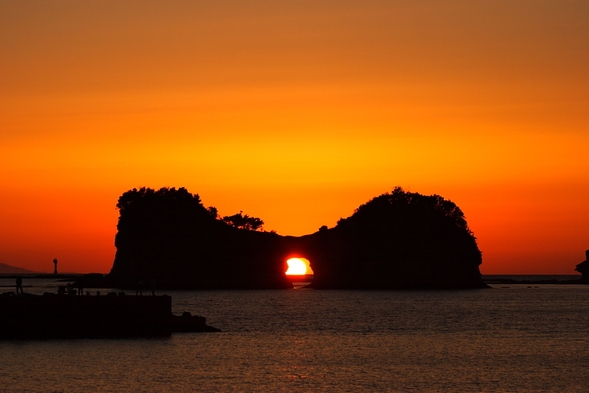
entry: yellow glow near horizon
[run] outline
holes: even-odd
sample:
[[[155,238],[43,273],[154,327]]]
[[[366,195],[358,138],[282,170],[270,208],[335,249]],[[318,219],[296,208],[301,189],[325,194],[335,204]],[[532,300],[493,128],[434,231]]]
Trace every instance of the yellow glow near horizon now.
[[[311,263],[305,258],[291,258],[287,260],[288,270],[286,271],[286,275],[307,275],[313,273],[309,265]]]

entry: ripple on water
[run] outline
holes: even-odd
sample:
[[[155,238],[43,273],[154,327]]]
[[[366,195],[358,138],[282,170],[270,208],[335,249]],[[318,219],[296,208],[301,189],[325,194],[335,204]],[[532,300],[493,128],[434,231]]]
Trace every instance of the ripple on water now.
[[[447,292],[331,291],[226,291],[172,292],[175,310],[205,315],[209,323],[225,331],[218,334],[175,334],[171,339],[95,340],[0,342],[0,391],[121,392],[225,392],[229,391],[254,392],[361,392],[587,392],[586,370],[589,366],[589,340],[585,332],[589,323],[589,287],[566,286],[557,288],[505,289]]]

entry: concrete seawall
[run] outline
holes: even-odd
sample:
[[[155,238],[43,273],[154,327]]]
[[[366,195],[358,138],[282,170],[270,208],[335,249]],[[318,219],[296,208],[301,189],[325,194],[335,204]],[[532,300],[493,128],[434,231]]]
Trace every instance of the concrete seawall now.
[[[172,332],[171,296],[68,296],[48,295],[42,296],[26,295],[24,296],[0,296],[0,338],[91,338],[114,337],[170,336]]]

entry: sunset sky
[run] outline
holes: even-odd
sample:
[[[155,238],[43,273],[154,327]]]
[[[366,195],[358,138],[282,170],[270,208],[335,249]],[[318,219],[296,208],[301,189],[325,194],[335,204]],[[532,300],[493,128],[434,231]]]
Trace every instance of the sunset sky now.
[[[287,236],[314,233],[322,224],[331,227],[367,200],[398,187],[423,194],[439,194],[459,205],[483,250],[483,274],[572,274],[589,246],[589,2],[560,0],[351,1],[341,0],[293,1],[37,1],[3,0],[0,4],[0,262],[37,271],[52,272],[55,257],[62,272],[109,272],[114,259],[118,196],[132,188],[184,187],[200,196],[205,206],[216,206],[222,216],[242,212],[264,219],[266,228]]]

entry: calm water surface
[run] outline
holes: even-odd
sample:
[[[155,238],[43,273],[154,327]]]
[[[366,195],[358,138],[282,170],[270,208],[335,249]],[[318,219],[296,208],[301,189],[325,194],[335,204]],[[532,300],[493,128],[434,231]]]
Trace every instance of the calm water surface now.
[[[493,290],[396,292],[390,291],[317,291],[313,290],[168,292],[173,298],[175,312],[187,311],[206,316],[209,324],[222,329],[223,333],[195,334],[175,334],[168,339],[0,341],[0,392],[357,392],[589,392],[589,287],[573,285],[497,286]]]

